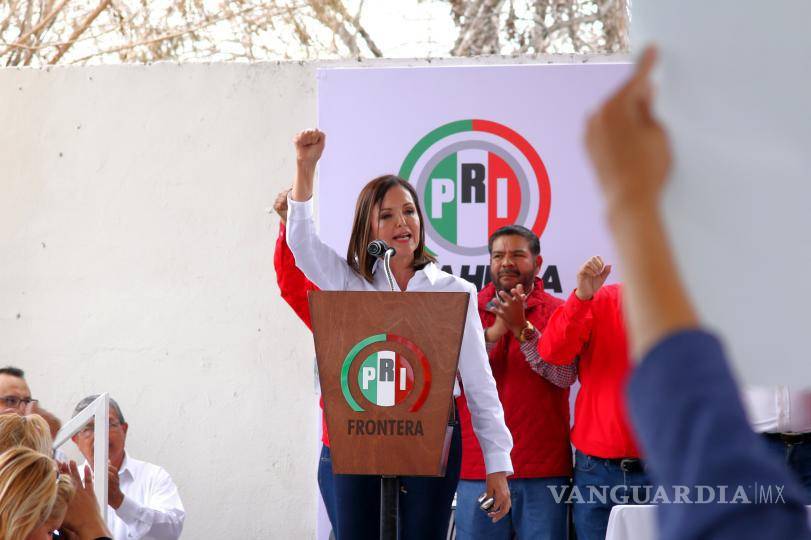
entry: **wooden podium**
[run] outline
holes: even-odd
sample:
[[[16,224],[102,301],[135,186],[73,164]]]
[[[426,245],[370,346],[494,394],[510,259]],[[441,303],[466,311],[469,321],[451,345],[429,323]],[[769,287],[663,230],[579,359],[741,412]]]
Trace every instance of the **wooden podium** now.
[[[463,292],[432,293],[428,292],[339,292],[313,291],[308,297],[334,474],[381,475],[381,538],[397,538],[397,476],[444,476],[452,431],[448,421],[453,402],[452,395],[470,296]]]

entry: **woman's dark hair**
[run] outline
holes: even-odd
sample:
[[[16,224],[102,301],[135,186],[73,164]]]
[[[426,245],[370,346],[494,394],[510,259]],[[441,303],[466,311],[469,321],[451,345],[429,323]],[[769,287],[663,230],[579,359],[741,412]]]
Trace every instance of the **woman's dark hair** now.
[[[372,229],[371,225],[372,211],[375,207],[379,209],[386,194],[391,188],[398,186],[408,191],[413,199],[421,225],[418,245],[414,252],[413,269],[419,270],[429,263],[437,260],[425,250],[425,230],[423,214],[419,203],[419,199],[415,190],[409,182],[395,175],[384,175],[371,180],[361,191],[357,200],[351,234],[346,258],[348,265],[367,281],[371,283],[373,279],[372,270],[376,259],[367,253],[367,246],[372,239]]]

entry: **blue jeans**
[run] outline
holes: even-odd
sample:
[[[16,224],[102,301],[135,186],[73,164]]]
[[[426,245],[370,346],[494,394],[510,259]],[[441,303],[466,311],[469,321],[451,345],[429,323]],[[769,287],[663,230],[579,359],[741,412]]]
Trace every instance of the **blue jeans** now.
[[[458,422],[453,430],[445,477],[400,477],[401,486],[399,505],[400,540],[445,540],[450,519],[452,501],[459,478],[461,463],[461,435]],[[380,493],[380,476],[338,475],[332,473],[331,459],[325,462],[323,449],[319,467],[319,484],[332,525],[336,540],[379,540]],[[328,495],[329,486],[328,478],[332,479],[332,496]],[[333,501],[333,509],[330,513],[328,498]]]
[[[335,493],[332,469],[331,455],[329,447],[322,445],[322,449],[319,461],[317,479],[319,488],[329,519],[331,525],[334,531],[336,522],[335,503]]]
[[[786,443],[777,437],[764,434],[763,439],[767,445],[786,465],[792,472],[805,490],[806,497],[804,501],[805,505],[811,505],[811,442]]]
[[[573,491],[571,495],[573,510],[573,518],[577,540],[604,540],[611,508],[617,504],[644,504],[649,501],[645,498],[654,496],[653,487],[644,471],[625,472],[616,460],[609,460],[586,455],[578,450],[575,456],[575,468],[573,480]],[[611,491],[620,500],[613,500]],[[639,488],[649,485],[649,490]],[[633,490],[634,485],[638,488]]]
[[[512,505],[510,512],[495,524],[479,507],[477,499],[486,489],[485,481],[460,480],[457,490],[456,527],[458,540],[498,539],[509,540],[513,538],[539,540],[562,540],[566,538],[567,524],[567,511],[564,498],[569,488],[569,477],[551,477],[547,478],[519,479],[508,480]],[[561,502],[556,502],[554,494],[558,492]]]

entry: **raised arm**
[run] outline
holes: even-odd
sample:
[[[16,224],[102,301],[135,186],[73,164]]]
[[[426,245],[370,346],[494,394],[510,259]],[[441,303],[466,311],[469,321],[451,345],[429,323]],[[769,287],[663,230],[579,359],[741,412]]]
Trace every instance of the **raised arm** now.
[[[556,365],[573,365],[590,338],[593,320],[591,309],[591,302],[594,296],[601,288],[611,271],[611,266],[604,263],[601,257],[595,256],[587,260],[580,268],[577,275],[577,287],[564,304],[557,308],[550,318],[539,340],[538,351],[541,357],[548,363]]]
[[[811,535],[799,485],[749,428],[738,392],[718,338],[698,329],[699,324],[676,269],[658,207],[670,167],[670,152],[666,134],[652,113],[652,94],[648,78],[656,57],[653,49],[647,49],[632,79],[589,120],[587,145],[607,202],[609,224],[626,274],[623,300],[633,351],[643,360],[631,378],[628,391],[629,410],[655,482],[672,494],[674,489],[704,487],[717,490],[723,487],[739,495],[737,502],[756,502],[743,509],[741,504],[662,504],[658,511],[658,526],[662,540],[786,538],[809,540]],[[763,500],[764,486],[769,489],[769,501]],[[772,488],[780,492],[780,497],[770,495]]]
[[[317,286],[310,282],[297,266],[295,259],[287,244],[286,239],[287,199],[290,189],[279,194],[274,204],[274,209],[280,217],[280,226],[274,253],[274,265],[277,281],[282,297],[306,325],[311,329],[311,322],[307,294],[311,290],[317,290]]]
[[[532,338],[520,344],[520,349],[531,369],[554,385],[563,388],[568,388],[577,380],[577,362],[569,364],[558,365],[545,361],[538,352],[539,338],[537,333]]]
[[[326,134],[316,129],[310,129],[298,133],[293,140],[296,150],[296,175],[291,194],[291,199],[298,202],[304,202],[310,200],[313,195],[313,186],[316,167],[325,147]]]
[[[325,135],[317,130],[307,130],[298,134],[294,140],[297,168],[295,179],[288,201],[287,230],[287,243],[296,261],[296,265],[310,281],[323,290],[345,290],[352,273],[345,260],[319,238],[315,226],[313,211],[313,183],[316,166],[324,149]]]

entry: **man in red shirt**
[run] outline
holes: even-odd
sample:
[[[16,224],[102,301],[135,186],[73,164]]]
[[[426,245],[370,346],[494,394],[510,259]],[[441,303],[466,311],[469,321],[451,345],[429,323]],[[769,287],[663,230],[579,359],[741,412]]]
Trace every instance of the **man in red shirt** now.
[[[457,490],[456,528],[458,540],[485,538],[509,540],[513,538],[554,539],[565,538],[567,526],[565,505],[562,499],[571,475],[571,449],[569,439],[569,421],[568,388],[577,377],[576,365],[555,366],[544,362],[538,354],[539,331],[543,331],[550,316],[562,301],[544,292],[543,282],[537,277],[542,261],[538,237],[531,231],[521,226],[510,225],[495,231],[489,240],[491,283],[479,293],[479,313],[484,327],[491,366],[505,414],[505,421],[513,436],[514,444],[511,456],[515,472],[509,481],[512,501],[511,512],[495,524],[478,507],[477,498],[485,489],[485,470],[482,452],[473,431],[464,395],[457,399],[463,444],[461,478]]]
[[[307,327],[311,329],[311,320],[307,295],[309,291],[319,289],[296,267],[295,259],[286,242],[287,197],[290,188],[278,194],[273,206],[280,218],[280,225],[274,253],[274,267],[279,288],[283,298]],[[322,448],[319,460],[318,474],[317,478],[319,489],[331,524],[335,529],[335,498],[331,456],[325,418],[322,411]]]
[[[570,439],[576,450],[573,489],[569,499],[573,504],[573,517],[578,540],[604,540],[610,511],[615,504],[647,503],[653,493],[628,419],[624,394],[631,367],[622,308],[622,286],[618,284],[603,286],[612,268],[599,257],[592,257],[580,269],[577,276],[577,288],[563,305],[553,313],[539,342],[539,353],[546,362],[559,365],[576,364],[581,385],[575,404],[575,420]]]

